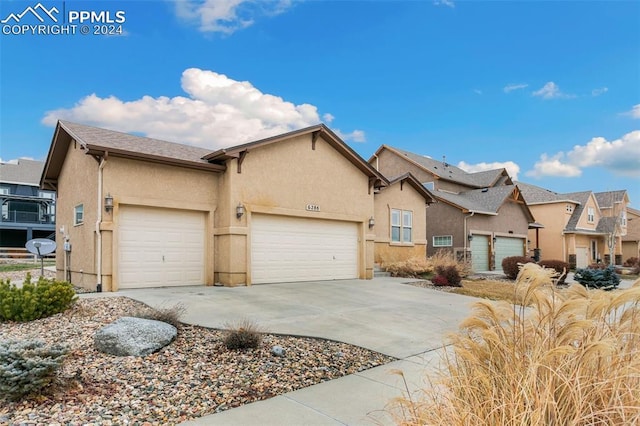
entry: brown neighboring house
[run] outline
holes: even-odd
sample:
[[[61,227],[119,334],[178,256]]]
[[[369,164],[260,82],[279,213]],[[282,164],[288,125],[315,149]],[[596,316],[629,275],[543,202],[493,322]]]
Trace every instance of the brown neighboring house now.
[[[626,216],[627,226],[627,234],[622,237],[622,260],[625,261],[632,257],[640,258],[640,210],[629,207],[626,210],[627,218]]]
[[[366,279],[373,275],[376,222],[384,223],[385,219],[374,219],[374,193],[389,182],[323,124],[223,150],[214,151],[62,121],[56,126],[41,181],[41,187],[58,191],[56,223],[58,244],[57,263],[58,276],[86,288],[114,291],[124,288],[213,284],[228,285],[355,278]]]
[[[569,193],[558,193],[534,185],[518,182],[524,197],[538,221],[544,223],[544,228],[530,231],[529,237],[541,251],[543,258],[563,260],[569,263],[572,268],[581,268],[597,262],[610,263],[610,246],[613,247],[614,259],[616,264],[622,263],[622,239],[627,233],[627,206],[629,199],[626,190],[611,191],[596,193],[589,191]]]
[[[471,259],[474,271],[501,270],[502,259],[509,256],[524,256],[527,250],[527,233],[529,227],[538,226],[518,188],[514,185],[505,169],[498,169],[474,173],[469,173],[444,161],[440,161],[383,144],[370,159],[369,163],[387,177],[409,172],[430,192],[436,202],[428,207],[426,213],[427,225],[427,255],[433,255],[436,251],[444,249],[453,251],[460,258]]]

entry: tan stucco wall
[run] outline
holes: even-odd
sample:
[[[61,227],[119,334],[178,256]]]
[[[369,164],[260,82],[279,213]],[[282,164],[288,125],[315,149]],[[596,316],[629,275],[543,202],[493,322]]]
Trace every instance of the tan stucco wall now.
[[[623,262],[632,257],[640,257],[640,212],[634,209],[627,209],[627,232],[623,239],[622,247]]]
[[[530,205],[529,207],[537,222],[545,226],[538,230],[538,246],[541,250],[541,258],[544,259],[566,260],[565,255],[566,249],[563,250],[563,232],[572,214],[566,212],[566,201],[561,203]],[[531,242],[530,249],[536,248],[536,231],[533,229],[528,231],[528,238]]]
[[[369,191],[368,177],[320,137],[316,142],[315,150],[312,149],[311,135],[305,135],[275,143],[249,151],[241,165],[241,173],[237,173],[239,160],[234,159],[227,161],[227,169],[219,184],[219,206],[215,223],[216,247],[216,281],[229,285],[251,283],[250,263],[251,217],[255,213],[286,215],[300,217],[348,221],[359,223],[359,278],[371,278],[373,274],[373,233],[369,231],[367,223],[374,211],[373,200],[373,190]],[[242,219],[236,219],[236,207],[240,203],[247,209]],[[319,212],[305,210],[308,203],[321,207]],[[241,251],[245,256],[236,256]]]
[[[97,172],[99,165],[94,158],[85,154],[78,143],[70,142],[68,149],[67,156],[58,179],[58,185],[56,211],[56,239],[57,243],[56,258],[57,279],[65,280],[64,271],[65,253],[63,249],[66,234],[72,247],[68,268],[71,272],[71,282],[75,285],[95,290],[97,282],[95,266],[96,232],[95,234],[97,215]],[[84,223],[80,225],[74,225],[74,208],[81,203],[84,207]],[[63,226],[65,234],[60,233]]]
[[[375,214],[375,245],[374,254],[375,262],[383,265],[387,263],[410,259],[415,257],[426,258],[426,200],[410,184],[397,182],[393,185],[380,191],[375,196],[374,200]],[[391,243],[391,209],[408,210],[413,212],[412,236],[414,241],[410,244]]]
[[[595,198],[592,193],[586,202],[576,228],[584,229],[595,230],[599,221],[602,216],[601,212],[600,212]],[[588,219],[588,208],[594,208],[594,221],[589,223]]]
[[[457,250],[464,251],[465,245],[467,241],[464,231],[464,215],[459,209],[441,201],[435,203],[428,206],[426,210],[427,224],[427,255],[432,256],[438,251],[446,248],[438,247],[433,247],[433,236],[444,236],[451,235],[453,240],[453,246],[447,249],[453,252]]]

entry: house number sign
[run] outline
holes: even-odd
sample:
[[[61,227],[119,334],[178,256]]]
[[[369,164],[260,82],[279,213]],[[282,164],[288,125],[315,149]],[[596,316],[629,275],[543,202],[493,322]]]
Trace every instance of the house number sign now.
[[[319,205],[311,204],[307,204],[306,206],[306,210],[309,211],[319,212],[320,210],[320,209]]]

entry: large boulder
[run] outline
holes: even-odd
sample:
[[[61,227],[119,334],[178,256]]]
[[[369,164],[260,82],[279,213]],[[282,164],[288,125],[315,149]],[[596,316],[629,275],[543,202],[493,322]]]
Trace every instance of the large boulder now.
[[[156,352],[171,343],[175,338],[177,334],[177,329],[173,326],[164,322],[132,317],[122,317],[97,331],[94,337],[94,344],[97,350],[106,353],[118,356],[145,356]]]

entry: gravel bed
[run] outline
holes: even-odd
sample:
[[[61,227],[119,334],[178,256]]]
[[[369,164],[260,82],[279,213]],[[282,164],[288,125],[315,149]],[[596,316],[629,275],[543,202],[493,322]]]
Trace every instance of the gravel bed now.
[[[122,316],[129,315],[145,308],[144,304],[124,297],[79,299],[68,311],[51,317],[26,323],[0,323],[0,338],[41,338],[50,343],[63,342],[71,349],[54,385],[40,393],[16,402],[0,399],[0,425],[157,425],[174,424],[274,396],[391,362],[393,358],[358,347],[327,340],[265,334],[261,348],[249,351],[228,351],[222,343],[223,331],[183,324],[175,341],[157,353],[144,357],[117,357],[101,353],[94,349],[93,336],[98,329]],[[279,345],[287,351],[285,357],[276,357],[270,353],[273,345]]]
[[[21,281],[25,280],[28,273],[30,273],[32,278],[32,282],[36,282],[40,276],[41,268],[37,266],[37,268],[27,270],[4,272],[0,272],[0,279],[10,279],[11,282]],[[45,269],[44,272],[44,277],[50,279],[54,279],[56,276],[56,272]]]

